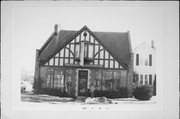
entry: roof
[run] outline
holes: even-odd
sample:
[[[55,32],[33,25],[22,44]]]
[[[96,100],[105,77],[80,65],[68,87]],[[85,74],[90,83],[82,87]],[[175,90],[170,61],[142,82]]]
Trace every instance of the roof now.
[[[133,53],[138,52],[142,50],[143,50],[145,49],[141,49],[144,47],[149,50],[151,50],[156,51],[155,47],[152,47],[149,43],[145,42],[141,42],[143,43],[140,43],[137,47],[133,49]]]
[[[77,31],[69,30],[62,30],[57,33],[58,34],[53,34],[53,36],[49,38],[43,46],[40,51],[40,56],[39,54],[40,61],[46,60],[52,57],[53,56],[61,49],[67,44],[73,40],[79,33],[85,29],[102,45],[115,59],[123,65],[123,64],[127,66],[130,60],[130,53],[132,53],[131,45],[129,36],[129,32],[92,32],[88,27],[84,26],[81,30]]]

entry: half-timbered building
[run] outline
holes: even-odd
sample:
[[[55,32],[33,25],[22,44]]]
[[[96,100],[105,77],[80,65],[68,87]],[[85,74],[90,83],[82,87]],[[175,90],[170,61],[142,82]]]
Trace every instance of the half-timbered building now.
[[[87,96],[88,90],[91,84],[95,86],[95,91],[99,91],[99,93],[106,91],[113,91],[118,93],[119,90],[123,88],[127,89],[126,93],[128,97],[132,97],[133,59],[131,45],[130,36],[129,31],[125,32],[97,32],[91,31],[86,25],[81,29],[77,31],[71,30],[57,30],[58,25],[55,25],[54,31],[42,47],[36,51],[35,79],[34,81],[35,83],[35,92],[41,92],[46,93],[45,89],[46,90],[55,90],[61,92],[75,96]]]

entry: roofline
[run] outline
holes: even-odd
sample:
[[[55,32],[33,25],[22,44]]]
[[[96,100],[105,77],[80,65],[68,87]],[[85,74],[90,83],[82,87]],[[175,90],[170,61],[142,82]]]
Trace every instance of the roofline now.
[[[84,26],[84,27],[77,31],[74,32],[76,32],[70,39],[69,37],[69,41],[68,39],[62,46],[64,46],[56,49],[55,50],[50,56],[49,54],[49,58],[48,56],[46,60],[48,60],[53,56],[60,50],[68,43],[72,41],[70,40],[72,40],[81,32],[88,27],[86,26]],[[59,38],[58,36],[57,38]]]
[[[120,61],[119,63],[125,68],[129,67],[126,65],[126,63],[124,63],[120,60],[122,59],[117,58],[116,56],[112,55],[112,52],[108,50],[107,49],[105,45],[104,47],[104,44],[100,41],[102,40],[99,40],[97,36],[86,26],[85,25],[86,30],[91,33],[91,34],[97,41],[98,39],[98,43],[99,41],[107,51],[110,52],[110,53],[113,57],[114,58]]]
[[[42,52],[49,43],[54,36],[58,34],[55,32],[53,32],[43,45],[40,49],[40,54]]]
[[[144,42],[141,43],[133,49],[133,52],[139,47],[143,45],[144,44],[146,43]]]

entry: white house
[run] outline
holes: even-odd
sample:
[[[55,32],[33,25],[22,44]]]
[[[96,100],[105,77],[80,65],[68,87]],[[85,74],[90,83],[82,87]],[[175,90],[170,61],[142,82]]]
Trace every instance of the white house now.
[[[133,51],[134,55],[134,71],[137,75],[136,76],[137,82],[143,85],[153,85],[153,83],[156,78],[156,66],[155,68],[156,64],[155,60],[156,58],[156,50],[154,46],[154,41],[150,41],[152,42],[150,43],[145,42],[136,47]]]

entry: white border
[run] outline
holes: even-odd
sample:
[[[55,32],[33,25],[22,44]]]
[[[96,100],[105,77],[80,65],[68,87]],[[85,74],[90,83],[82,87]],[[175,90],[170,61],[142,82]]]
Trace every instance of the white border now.
[[[19,119],[24,118],[28,119],[51,118],[93,118],[102,118],[102,114],[104,119],[111,118],[131,118],[136,119],[134,118],[141,119],[147,118],[153,119],[151,118],[164,119],[178,119],[178,115],[179,106],[178,102],[179,96],[179,88],[178,90],[179,84],[179,61],[176,59],[179,59],[179,17],[179,3],[174,1],[173,2],[167,1],[169,2],[121,2],[121,5],[117,2],[95,2],[94,6],[103,6],[101,5],[107,6],[130,7],[162,7],[164,11],[164,40],[163,47],[164,51],[163,60],[164,58],[162,70],[164,70],[163,77],[164,92],[163,93],[164,105],[163,110],[158,110],[160,111],[155,110],[141,111],[133,110],[129,108],[125,111],[125,110],[121,113],[111,111],[107,113],[92,111],[94,113],[84,111],[76,112],[72,111],[71,113],[67,112],[61,112],[63,113],[55,112],[44,112],[45,110],[40,110],[43,112],[36,112],[38,109],[33,110],[29,108],[27,110],[28,104],[24,108],[25,110],[22,109],[18,111],[13,110],[14,103],[12,106],[12,96],[13,90],[11,90],[11,84],[13,80],[12,74],[12,42],[12,36],[11,32],[12,24],[11,22],[12,18],[12,8],[16,6],[28,6],[40,6],[44,7],[51,6],[59,6],[54,2],[44,2],[43,5],[37,4],[39,2],[13,2],[7,1],[9,2],[2,2],[2,18],[1,24],[2,24],[1,28],[2,36],[2,63],[1,61],[2,69],[2,95],[1,93],[2,99],[1,98],[2,108],[2,118],[15,119]],[[75,3],[74,5],[64,2],[60,5],[78,6],[79,4]],[[80,5],[85,6],[88,4],[91,7],[93,2],[89,3],[87,2]],[[36,105],[30,105],[32,106],[41,107],[47,108],[47,107],[40,104]],[[47,106],[49,108],[53,108],[52,104]],[[55,108],[54,111],[58,111]]]

